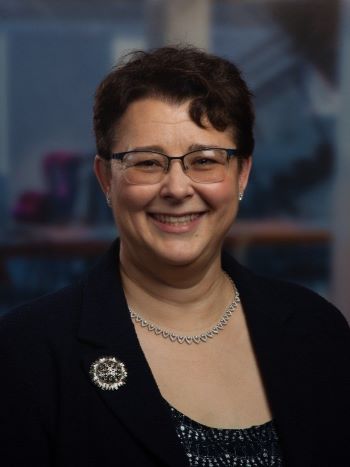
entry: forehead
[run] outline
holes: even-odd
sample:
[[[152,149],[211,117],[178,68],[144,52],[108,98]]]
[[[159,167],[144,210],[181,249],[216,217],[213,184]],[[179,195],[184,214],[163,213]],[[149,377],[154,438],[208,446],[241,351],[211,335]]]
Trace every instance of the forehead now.
[[[128,150],[139,145],[163,145],[163,146],[183,143],[184,146],[192,144],[232,144],[232,130],[219,131],[214,128],[207,119],[203,121],[204,128],[200,127],[190,118],[189,111],[190,101],[182,103],[174,103],[155,98],[147,98],[133,102],[129,106],[119,122],[115,130],[114,145],[114,150]]]

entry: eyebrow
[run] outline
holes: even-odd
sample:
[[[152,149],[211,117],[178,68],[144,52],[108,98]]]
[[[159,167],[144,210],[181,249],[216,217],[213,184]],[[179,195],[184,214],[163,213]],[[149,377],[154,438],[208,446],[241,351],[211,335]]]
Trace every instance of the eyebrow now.
[[[127,152],[132,151],[152,151],[159,152],[165,154],[166,154],[164,147],[156,145],[148,145],[146,146],[138,146],[128,150]],[[188,147],[187,152],[188,152],[205,149],[209,149],[219,147],[218,145],[208,144],[199,144],[195,143],[193,144],[192,144]]]

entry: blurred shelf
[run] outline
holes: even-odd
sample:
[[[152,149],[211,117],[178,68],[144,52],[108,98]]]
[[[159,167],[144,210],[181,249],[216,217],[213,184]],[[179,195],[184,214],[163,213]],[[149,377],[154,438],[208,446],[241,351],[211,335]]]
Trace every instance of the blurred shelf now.
[[[0,258],[3,259],[17,256],[24,257],[55,256],[97,256],[104,252],[116,235],[116,230],[114,226],[102,227],[66,226],[27,226],[19,229],[19,227],[0,236]]]
[[[0,237],[0,258],[3,260],[18,256],[23,257],[56,256],[66,256],[89,257],[101,255],[108,247],[117,234],[114,226],[102,227],[67,226],[29,226],[27,227],[17,227],[4,233]],[[301,222],[275,220],[253,221],[240,221],[235,222],[229,232],[225,241],[226,246],[230,248],[244,249],[253,245],[296,244],[329,244],[332,236],[330,230],[321,225]]]
[[[332,239],[332,235],[330,229],[319,223],[310,223],[285,220],[264,220],[262,221],[238,221],[234,223],[226,239],[226,245],[234,247],[238,247],[247,245],[263,245],[286,244],[329,244]]]

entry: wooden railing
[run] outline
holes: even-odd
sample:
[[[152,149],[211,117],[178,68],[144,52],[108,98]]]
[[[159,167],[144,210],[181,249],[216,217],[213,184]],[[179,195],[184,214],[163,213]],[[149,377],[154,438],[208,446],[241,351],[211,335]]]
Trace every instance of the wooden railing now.
[[[31,226],[13,231],[0,237],[0,259],[4,260],[15,256],[26,257],[32,257],[57,255],[78,256],[98,256],[106,250],[116,234],[115,227],[101,228],[95,228],[79,226]],[[227,235],[225,243],[229,248],[241,250],[253,245],[294,244],[328,244],[331,240],[331,231],[324,226],[293,221],[267,220],[263,221],[236,221]]]

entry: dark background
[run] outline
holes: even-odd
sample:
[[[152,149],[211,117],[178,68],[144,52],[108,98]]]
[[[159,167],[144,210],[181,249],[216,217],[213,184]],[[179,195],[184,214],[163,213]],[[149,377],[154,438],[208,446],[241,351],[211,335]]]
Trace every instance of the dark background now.
[[[343,279],[349,272],[349,217],[346,198],[350,199],[347,177],[349,173],[349,109],[342,105],[348,97],[344,76],[348,76],[346,20],[350,23],[348,11],[342,1],[260,1],[154,0],[136,1],[30,0],[26,1],[0,0],[0,295],[0,311],[63,286],[81,275],[107,247],[116,234],[109,211],[92,173],[92,163],[95,151],[92,130],[92,104],[95,87],[125,51],[177,42],[190,42],[235,61],[241,68],[254,93],[257,112],[256,147],[252,177],[242,205],[239,219],[229,236],[227,245],[240,260],[255,270],[307,285],[336,303],[347,313],[349,291]]]

